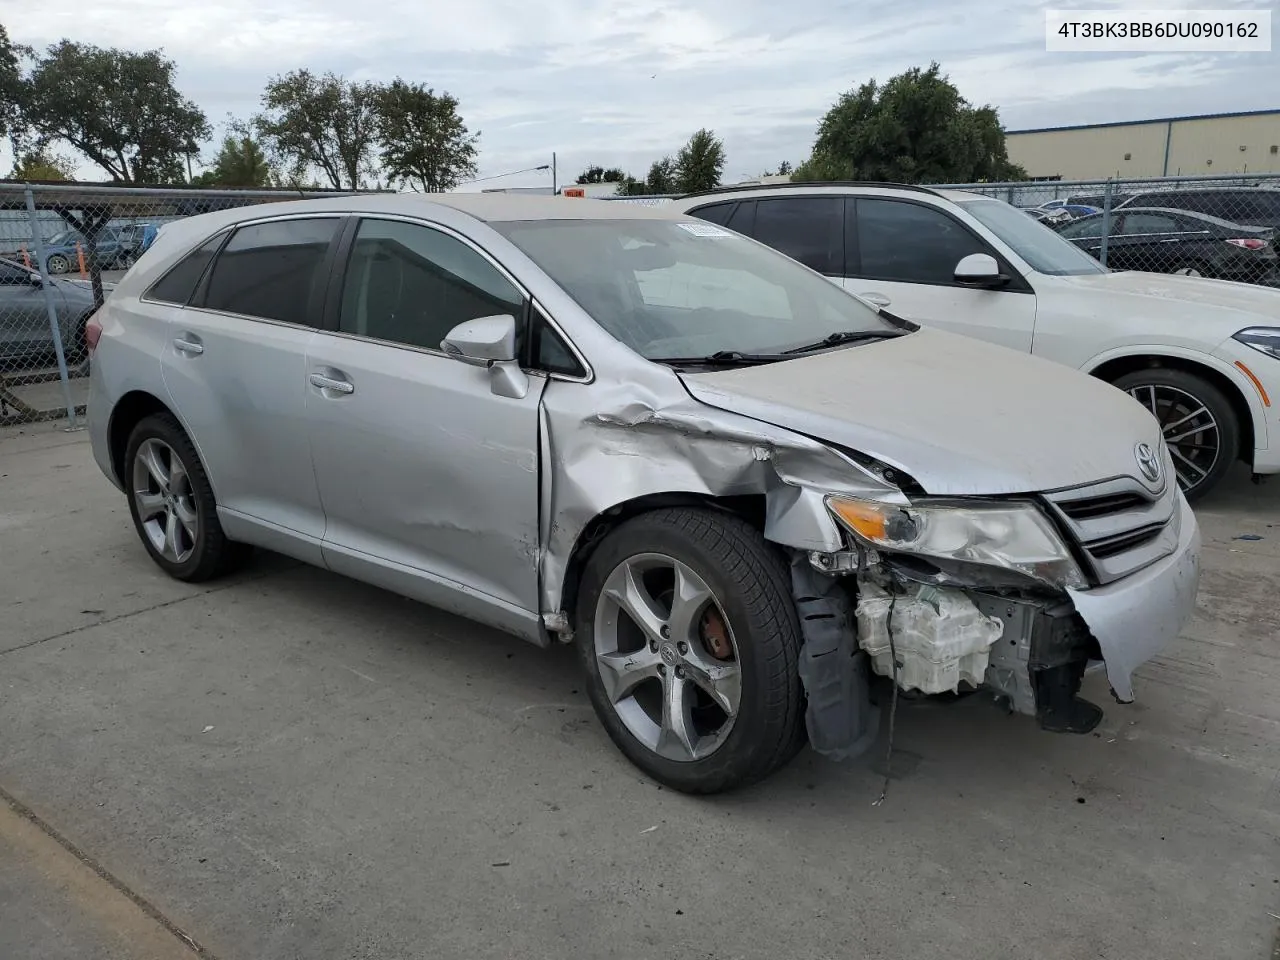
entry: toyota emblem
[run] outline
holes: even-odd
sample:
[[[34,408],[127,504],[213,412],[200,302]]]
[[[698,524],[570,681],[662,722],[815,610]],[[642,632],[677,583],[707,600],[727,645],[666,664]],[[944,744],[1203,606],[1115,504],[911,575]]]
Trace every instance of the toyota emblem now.
[[[1148,443],[1138,443],[1135,449],[1135,454],[1138,466],[1144,477],[1152,483],[1156,483],[1160,480],[1162,471],[1159,459]]]

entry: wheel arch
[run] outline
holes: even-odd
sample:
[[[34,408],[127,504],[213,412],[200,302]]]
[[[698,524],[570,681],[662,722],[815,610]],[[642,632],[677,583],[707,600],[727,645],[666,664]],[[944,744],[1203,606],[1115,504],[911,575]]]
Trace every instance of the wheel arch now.
[[[613,505],[593,517],[583,528],[574,544],[562,580],[559,609],[572,621],[583,571],[592,553],[609,533],[634,517],[660,509],[681,506],[723,511],[746,520],[754,529],[763,533],[766,520],[766,497],[764,493],[732,496],[717,496],[687,491],[664,491],[639,496]]]
[[[1257,444],[1256,414],[1243,386],[1232,376],[1214,364],[1189,357],[1157,352],[1142,351],[1108,358],[1092,366],[1088,371],[1090,375],[1108,382],[1113,382],[1120,377],[1130,373],[1153,368],[1175,369],[1201,377],[1219,389],[1229,401],[1240,426],[1240,459],[1252,465]]]
[[[107,436],[111,468],[123,489],[126,485],[124,463],[129,437],[138,423],[147,416],[159,413],[165,413],[181,421],[170,407],[152,393],[144,390],[132,390],[122,396],[113,408],[108,423]]]

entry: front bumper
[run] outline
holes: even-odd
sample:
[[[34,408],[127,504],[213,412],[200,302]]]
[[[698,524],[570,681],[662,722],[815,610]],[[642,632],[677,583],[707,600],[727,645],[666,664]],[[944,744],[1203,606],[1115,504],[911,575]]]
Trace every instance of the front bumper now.
[[[1087,590],[1067,590],[1075,608],[1099,644],[1112,691],[1118,701],[1127,703],[1133,700],[1132,675],[1139,666],[1157,655],[1179,635],[1194,610],[1200,576],[1201,536],[1195,516],[1183,497],[1179,494],[1180,528],[1177,548],[1171,555],[1117,582]]]

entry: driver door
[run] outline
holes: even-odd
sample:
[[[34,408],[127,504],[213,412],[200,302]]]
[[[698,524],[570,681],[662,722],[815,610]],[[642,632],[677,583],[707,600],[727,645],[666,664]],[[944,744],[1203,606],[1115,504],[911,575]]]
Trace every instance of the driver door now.
[[[954,270],[963,257],[980,252],[994,257],[1005,271],[1012,270],[1002,257],[963,223],[939,208],[914,201],[883,198],[858,198],[847,203],[845,289],[899,316],[933,327],[1031,353],[1036,315],[1036,297],[1029,289],[976,289],[954,282]]]

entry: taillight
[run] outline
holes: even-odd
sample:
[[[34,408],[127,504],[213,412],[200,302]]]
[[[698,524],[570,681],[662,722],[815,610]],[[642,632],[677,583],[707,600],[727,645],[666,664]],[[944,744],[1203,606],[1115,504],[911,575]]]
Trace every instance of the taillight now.
[[[1257,238],[1234,238],[1225,240],[1228,243],[1249,250],[1258,250],[1263,249],[1268,245],[1265,240]]]
[[[89,318],[85,326],[85,340],[87,348],[91,353],[95,350],[101,336],[102,330],[101,322],[96,314]]]

